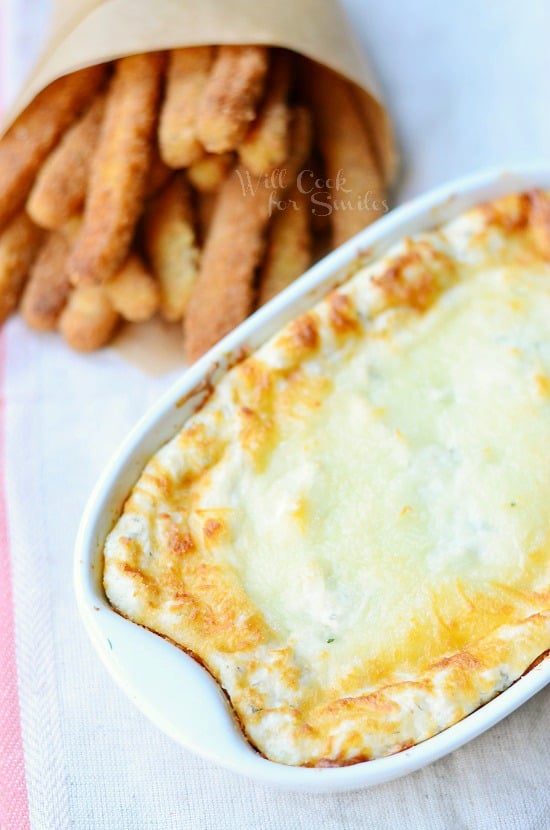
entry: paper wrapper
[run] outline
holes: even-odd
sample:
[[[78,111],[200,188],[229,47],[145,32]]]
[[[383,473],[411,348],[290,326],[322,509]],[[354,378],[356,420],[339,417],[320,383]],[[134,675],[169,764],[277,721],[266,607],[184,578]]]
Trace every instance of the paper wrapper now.
[[[42,54],[9,111],[3,125],[5,130],[37,93],[58,77],[81,68],[130,54],[194,45],[217,44],[263,44],[287,48],[321,63],[342,74],[357,85],[364,114],[369,124],[376,152],[388,184],[394,179],[397,161],[389,119],[373,74],[364,54],[357,44],[338,0],[301,0],[294,2],[263,3],[256,0],[157,0],[153,3],[149,0],[56,0],[49,38]],[[130,327],[114,344],[131,362],[140,365],[146,372],[157,374],[182,364],[181,327],[171,328],[155,322],[150,325]],[[140,348],[139,338],[148,345]]]

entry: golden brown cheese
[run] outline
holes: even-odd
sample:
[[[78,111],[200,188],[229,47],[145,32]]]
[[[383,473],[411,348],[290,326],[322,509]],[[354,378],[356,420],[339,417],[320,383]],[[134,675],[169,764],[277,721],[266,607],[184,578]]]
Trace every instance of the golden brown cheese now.
[[[550,646],[550,200],[545,193],[514,195],[469,211],[438,231],[407,239],[374,263],[359,264],[346,283],[226,374],[206,403],[144,469],[106,543],[104,585],[116,610],[194,653],[223,687],[249,740],[269,759],[293,765],[342,765],[387,755],[418,743],[454,723],[507,687]]]

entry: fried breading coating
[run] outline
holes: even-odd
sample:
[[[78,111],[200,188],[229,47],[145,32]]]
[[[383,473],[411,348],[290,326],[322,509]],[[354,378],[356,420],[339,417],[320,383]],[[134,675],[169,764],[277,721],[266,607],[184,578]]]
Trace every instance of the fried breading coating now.
[[[221,185],[227,174],[233,165],[234,157],[232,153],[225,153],[221,154],[206,154],[188,168],[187,173],[188,179],[195,189],[201,192],[207,193],[216,191]]]
[[[268,174],[277,167],[281,167],[287,158],[289,150],[289,122],[290,114],[287,99],[290,85],[291,63],[289,52],[275,52],[267,81],[267,91],[257,117],[250,127],[238,149],[240,160],[254,175]]]
[[[312,241],[309,220],[310,205],[308,196],[296,185],[285,196],[285,207],[274,212],[270,224],[268,242],[260,276],[259,305],[263,305],[283,290],[305,271],[311,263]]]
[[[234,150],[245,135],[249,125],[255,118],[258,104],[262,95],[265,78],[268,66],[268,51],[266,47],[250,45],[240,46],[222,45],[219,49],[198,107],[197,120],[197,136],[208,152],[220,153]]]
[[[78,351],[87,352],[96,350],[107,344],[111,338],[119,320],[119,316],[109,299],[104,285],[81,285],[71,289],[67,303],[59,319],[59,330],[70,347]]]
[[[264,248],[264,232],[268,221],[273,189],[262,185],[249,187],[246,169],[241,165],[228,176],[220,189],[203,251],[199,276],[191,296],[184,322],[184,336],[186,355],[189,362],[193,362],[248,316],[252,309],[254,296],[254,275]]]
[[[58,144],[46,159],[38,174],[27,201],[26,209],[33,220],[42,227],[50,229],[59,228],[73,216],[81,211],[85,199],[91,160],[97,144],[105,107],[105,95],[100,93],[95,98],[88,109],[65,133]]]
[[[305,107],[297,106],[292,109],[290,121],[290,154],[279,176],[256,179],[242,163],[229,174],[218,192],[203,250],[199,276],[190,299],[184,323],[184,335],[186,358],[193,362],[249,315],[254,303],[254,277],[265,247],[265,232],[271,212],[277,209],[277,204],[285,189],[295,187],[298,174],[310,153],[312,137],[312,126],[310,113]]]
[[[313,125],[311,113],[307,108],[301,105],[297,105],[292,108],[290,116],[289,139],[289,155],[283,167],[285,184],[286,187],[292,187],[297,183],[298,177],[302,171],[305,164],[308,163],[311,152],[313,139]]]
[[[158,137],[161,157],[167,165],[173,168],[187,167],[199,159],[204,154],[204,149],[197,137],[197,108],[208,79],[215,50],[209,46],[198,46],[179,49],[175,49],[170,52],[167,71],[165,97],[161,108]]]
[[[381,207],[384,197],[384,189],[369,138],[356,104],[351,86],[345,79],[328,69],[317,64],[309,63],[307,76],[309,93],[319,134],[319,141],[328,179],[332,181],[331,199],[334,207],[331,213],[333,246],[338,246],[381,216]]]
[[[149,206],[145,222],[146,248],[152,268],[160,289],[160,311],[167,321],[179,321],[185,313],[191,291],[198,275],[199,259],[199,252],[196,240],[190,190],[182,176],[178,175],[159,195]]]
[[[146,267],[142,259],[136,254],[132,252],[119,271],[108,281],[104,285],[108,297],[114,309],[119,312],[124,319],[131,322],[142,322],[151,318],[159,308],[159,287],[158,283]]]
[[[164,163],[160,156],[158,147],[155,141],[152,147],[149,168],[146,179],[145,198],[149,199],[153,197],[165,187],[174,175],[174,171]]]
[[[69,271],[73,284],[101,283],[114,275],[127,257],[137,220],[143,209],[147,175],[150,168],[152,140],[155,131],[163,58],[158,52],[124,57],[117,62],[115,72],[107,95],[106,110],[97,149],[92,161],[82,229],[70,258]]]
[[[96,92],[106,73],[106,66],[94,66],[60,78],[41,91],[13,123],[0,141],[0,228],[23,206],[38,170],[61,134],[80,113]]]
[[[202,243],[206,239],[211,223],[215,208],[216,203],[218,196],[217,192],[208,193],[208,192],[197,193],[197,210],[199,234]]]
[[[44,232],[34,224],[25,211],[19,211],[4,228],[0,234],[0,324],[16,309],[30,268],[44,237]]]
[[[41,331],[52,331],[56,329],[58,320],[66,303],[70,290],[70,283],[67,270],[67,263],[71,248],[71,244],[66,235],[58,231],[50,231],[31,268],[28,281],[22,297],[21,310],[23,318],[30,328]]]

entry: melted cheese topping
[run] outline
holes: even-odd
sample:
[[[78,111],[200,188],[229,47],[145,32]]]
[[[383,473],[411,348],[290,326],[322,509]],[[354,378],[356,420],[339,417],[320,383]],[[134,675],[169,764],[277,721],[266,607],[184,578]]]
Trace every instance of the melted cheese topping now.
[[[146,467],[105,547],[105,588],[116,609],[194,652],[224,686],[249,738],[268,758],[294,764],[342,764],[387,754],[422,740],[460,718],[511,683],[550,643],[550,458],[550,273],[541,218],[545,195],[514,196],[470,212],[440,231],[403,242],[377,263],[361,266],[345,285],[226,375],[206,405]]]

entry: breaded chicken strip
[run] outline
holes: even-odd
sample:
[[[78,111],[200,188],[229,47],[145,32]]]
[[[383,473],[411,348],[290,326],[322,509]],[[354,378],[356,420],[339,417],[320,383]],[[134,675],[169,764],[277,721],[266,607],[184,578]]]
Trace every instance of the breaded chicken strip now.
[[[279,187],[279,181],[257,181],[243,165],[239,165],[226,179],[218,193],[203,250],[199,276],[191,297],[184,323],[184,336],[186,355],[189,362],[194,361],[248,316],[254,304],[254,278],[264,250],[264,237],[270,214],[285,187],[293,187],[302,165],[308,158],[311,144],[311,117],[304,107],[295,107],[291,117],[290,154],[284,169],[284,187]]]
[[[42,91],[35,98],[14,122],[0,141],[0,228],[23,206],[38,170],[61,134],[80,113],[94,95],[105,76],[106,66],[94,66],[71,74],[55,81]]]
[[[226,334],[246,318],[252,309],[254,296],[253,286],[255,270],[259,264],[264,247],[264,232],[268,221],[271,189],[261,186],[250,193],[246,186],[246,170],[241,166],[228,175],[219,192],[203,251],[199,277],[192,293],[184,323],[184,338],[187,361],[193,362]]]
[[[158,281],[160,290],[160,309],[163,316],[167,321],[180,321],[186,310],[189,297],[198,274],[199,252],[196,240],[190,190],[180,173],[151,203],[145,221],[145,232],[147,253],[155,276]]]
[[[197,136],[208,152],[219,153],[234,150],[242,139],[256,115],[257,107],[263,92],[264,82],[268,66],[268,51],[266,47],[250,45],[242,46],[234,46],[224,45],[219,48],[211,73],[199,104],[197,118]]]
[[[109,299],[104,285],[82,285],[72,289],[65,307],[59,319],[59,330],[69,346],[78,351],[89,352],[100,348],[108,343],[119,320],[119,316]]]
[[[225,153],[221,154],[207,154],[189,167],[187,171],[187,175],[188,179],[195,189],[201,192],[206,193],[214,192],[220,187],[228,172],[232,168],[234,161],[234,155],[230,153]]]
[[[60,231],[50,232],[30,270],[30,275],[23,294],[21,309],[24,320],[30,328],[41,331],[52,331],[56,329],[58,320],[66,303],[70,290],[70,284],[67,271],[67,263],[71,248],[71,244],[67,236]]]
[[[357,106],[353,90],[347,81],[332,71],[317,64],[310,64],[308,75],[308,89],[319,134],[319,140],[328,178],[334,183],[339,182],[339,190],[334,186],[331,194],[334,207],[331,214],[333,247],[338,246],[380,217],[380,206],[385,195],[384,188],[371,143]]]
[[[105,114],[98,146],[92,162],[82,229],[70,258],[69,271],[73,284],[101,283],[115,274],[127,257],[137,220],[143,209],[147,176],[150,166],[152,139],[155,130],[163,59],[159,53],[148,53],[119,59],[108,93]]]
[[[19,211],[0,233],[0,324],[8,317],[17,306],[27,278],[30,268],[44,237],[44,232],[34,224],[25,211]]]
[[[85,199],[91,162],[98,140],[105,107],[105,95],[98,94],[88,109],[80,119],[66,131],[60,142],[46,159],[37,177],[27,201],[27,211],[33,220],[42,227],[50,229],[59,228],[82,209]]]
[[[112,305],[121,315],[126,320],[132,322],[142,322],[151,318],[159,308],[159,287],[158,283],[146,267],[142,259],[132,252],[119,271],[108,281],[104,285],[109,299]]]
[[[187,167],[202,156],[204,150],[197,136],[197,108],[208,79],[215,49],[209,46],[198,46],[172,50],[169,56],[165,97],[162,105],[159,124],[159,144],[161,157],[168,166],[175,168]]]
[[[239,146],[238,152],[242,163],[255,175],[269,174],[274,168],[281,167],[287,158],[289,150],[289,128],[290,112],[287,100],[290,83],[290,55],[285,52],[277,52],[273,58],[269,76],[267,93],[256,118]]]
[[[268,242],[260,277],[259,305],[263,305],[283,290],[305,271],[311,263],[312,242],[309,219],[310,205],[308,195],[295,186],[286,197],[286,207],[274,213],[270,225]]]

